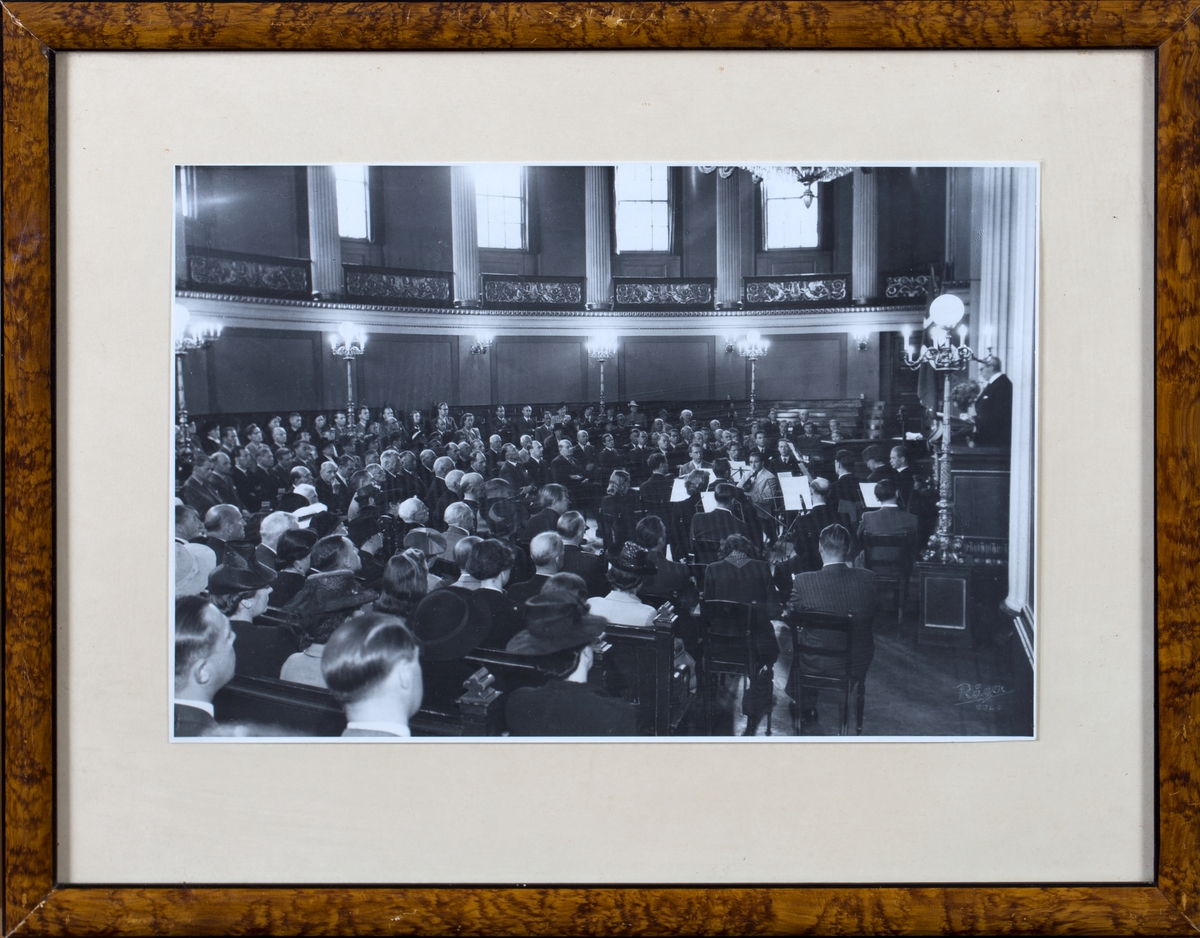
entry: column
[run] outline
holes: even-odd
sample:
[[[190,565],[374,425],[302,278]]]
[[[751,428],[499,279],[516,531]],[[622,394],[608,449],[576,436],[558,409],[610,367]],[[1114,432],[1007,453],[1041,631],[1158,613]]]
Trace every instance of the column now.
[[[612,188],[609,168],[604,166],[585,166],[585,245],[587,306],[591,308],[610,309],[613,304],[611,206]]]
[[[1037,284],[1036,273],[1037,219],[1037,176],[1035,168],[980,167],[983,223],[979,346],[991,343],[1013,385],[1012,440],[1010,460],[1009,591],[1004,605],[1014,616],[1030,608],[1033,595],[1033,526],[1035,409],[1034,400]],[[973,343],[981,356],[987,352]]]
[[[308,166],[307,177],[309,248],[312,265],[312,290],[315,297],[336,297],[342,293],[342,273],[341,242],[338,223],[337,194],[334,167],[330,165]]]
[[[188,269],[186,243],[186,220],[184,215],[185,195],[184,188],[185,184],[184,175],[186,171],[186,167],[177,167],[176,172],[175,248],[175,277],[177,287],[186,288],[188,280]]]
[[[738,171],[736,169],[726,177],[720,169],[716,183],[716,305],[718,309],[735,308],[742,299],[741,236]]]
[[[879,292],[877,179],[876,173],[857,168],[853,171],[852,238],[852,268],[851,273],[853,298],[856,303],[865,303],[877,297]]]
[[[452,222],[452,238],[455,305],[460,306],[475,307],[480,305],[480,269],[474,180],[472,168],[468,166],[452,166],[451,171]]]

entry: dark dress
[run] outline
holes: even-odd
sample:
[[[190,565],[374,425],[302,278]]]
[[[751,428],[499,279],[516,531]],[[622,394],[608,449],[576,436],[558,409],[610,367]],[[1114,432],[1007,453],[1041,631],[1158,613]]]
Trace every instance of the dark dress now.
[[[512,691],[506,703],[507,728],[511,736],[637,736],[637,714],[633,704],[607,696],[595,685],[550,679],[544,686],[536,688],[524,687]]]

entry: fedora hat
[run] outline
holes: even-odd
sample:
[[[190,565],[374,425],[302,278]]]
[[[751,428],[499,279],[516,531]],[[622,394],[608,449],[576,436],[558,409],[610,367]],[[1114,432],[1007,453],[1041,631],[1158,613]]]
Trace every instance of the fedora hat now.
[[[515,499],[498,499],[488,504],[485,515],[490,531],[499,536],[505,536],[513,533],[522,527],[527,518],[527,513],[522,504]]]
[[[231,540],[226,542],[223,555],[222,563],[216,567],[208,577],[208,592],[222,594],[235,593],[261,589],[273,583],[277,575],[274,569],[257,561],[255,557],[256,544],[249,540]]]
[[[333,612],[359,608],[378,598],[378,592],[363,588],[351,570],[339,570],[311,574],[297,593],[283,608],[285,612],[295,615],[302,621],[314,619]]]
[[[411,529],[405,536],[403,542],[404,548],[414,548],[421,551],[429,561],[447,552],[447,541],[441,533],[433,529],[422,527]]]
[[[206,589],[209,576],[216,566],[216,558],[213,550],[203,545],[181,543],[177,541],[175,545],[175,596],[197,595]]]
[[[408,618],[409,628],[422,644],[422,658],[427,661],[448,661],[458,659],[475,648],[486,638],[492,627],[492,617],[485,601],[471,593],[453,588],[442,588],[429,593],[420,601]]]
[[[527,628],[514,636],[507,644],[506,651],[513,654],[535,656],[544,655],[589,644],[600,636],[607,624],[604,619],[586,614],[584,603],[568,591],[550,590],[538,594],[525,601],[524,611]]]
[[[619,553],[611,551],[606,554],[606,558],[609,564],[618,569],[634,574],[645,576],[649,576],[657,573],[657,565],[650,559],[648,550],[632,541],[626,541]]]

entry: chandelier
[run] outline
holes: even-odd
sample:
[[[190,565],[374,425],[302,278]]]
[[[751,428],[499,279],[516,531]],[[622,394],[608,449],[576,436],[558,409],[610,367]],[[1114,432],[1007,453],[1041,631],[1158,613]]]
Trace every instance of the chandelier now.
[[[699,171],[706,174],[716,171],[720,178],[729,178],[735,170],[742,169],[751,174],[757,182],[776,180],[802,183],[806,188],[801,197],[806,208],[810,207],[815,196],[812,187],[819,183],[831,181],[851,173],[854,167],[842,166],[804,166],[769,164],[738,164],[721,166],[710,165],[698,166]]]

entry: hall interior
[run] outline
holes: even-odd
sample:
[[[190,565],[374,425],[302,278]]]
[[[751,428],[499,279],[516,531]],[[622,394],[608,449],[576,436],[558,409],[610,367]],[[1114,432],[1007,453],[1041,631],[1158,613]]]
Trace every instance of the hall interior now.
[[[930,301],[947,293],[962,301],[957,341],[1000,358],[1015,390],[1010,447],[973,447],[954,407],[951,440],[952,535],[960,541],[952,576],[913,573],[902,608],[876,626],[876,658],[866,685],[865,735],[1031,735],[1035,636],[1033,529],[1036,170],[1028,167],[966,166],[806,167],[813,179],[784,179],[762,166],[499,165],[191,166],[177,168],[175,252],[175,335],[200,337],[178,352],[177,415],[197,426],[260,423],[296,411],[305,420],[363,408],[433,416],[444,401],[456,418],[471,412],[484,430],[499,405],[509,413],[612,408],[623,419],[634,400],[648,419],[693,410],[697,424],[746,427],[775,409],[775,435],[796,436],[802,410],[825,438],[832,418],[859,465],[866,446],[906,444],[917,473],[936,474],[941,449],[927,439],[946,405],[941,373],[931,384],[908,364],[928,335]],[[724,690],[730,732],[739,732],[739,687]],[[790,732],[785,695],[776,694],[775,732]],[[972,361],[953,375],[955,383],[980,377]],[[359,339],[360,355],[337,354]],[[791,636],[779,628],[786,661]]]

